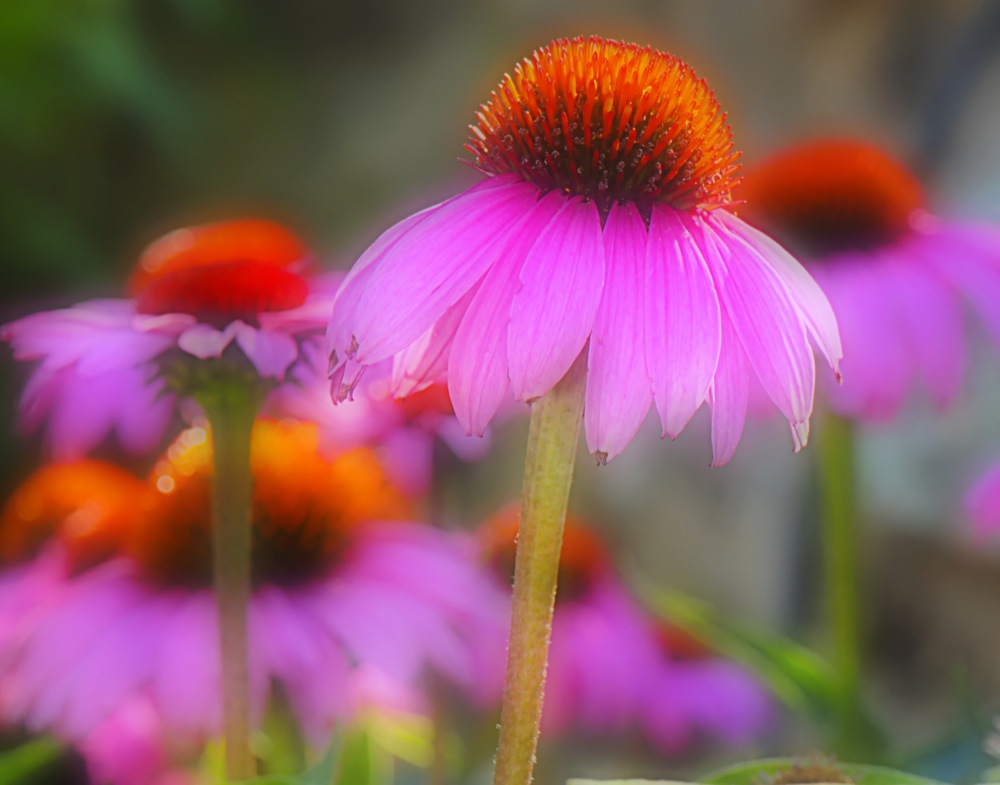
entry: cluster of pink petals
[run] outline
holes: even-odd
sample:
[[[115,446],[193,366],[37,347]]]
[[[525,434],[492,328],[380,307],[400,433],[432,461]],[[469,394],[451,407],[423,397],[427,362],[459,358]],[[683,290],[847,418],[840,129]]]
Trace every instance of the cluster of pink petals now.
[[[897,414],[917,380],[923,383],[937,407],[950,405],[962,387],[967,353],[962,298],[968,301],[996,343],[1000,346],[1000,228],[986,224],[949,222],[919,211],[911,217],[911,230],[897,242],[868,251],[840,252],[808,266],[828,298],[836,313],[845,350],[844,383],[826,390],[831,407],[841,415],[873,421],[886,421]]]
[[[714,463],[725,463],[735,451],[745,420],[750,379],[754,376],[790,424],[796,450],[807,441],[815,380],[813,342],[835,369],[841,354],[836,322],[826,298],[804,269],[774,242],[724,210],[681,212],[664,205],[653,206],[648,225],[633,204],[615,204],[603,221],[594,202],[559,192],[545,192],[513,175],[499,175],[388,229],[360,258],[338,292],[328,336],[336,361],[333,377],[336,397],[347,397],[365,367],[391,360],[394,382],[417,386],[446,379],[456,415],[467,433],[481,434],[507,397],[529,402],[543,395],[559,381],[588,344],[585,425],[589,450],[603,460],[616,457],[633,437],[654,402],[666,436],[676,437],[703,402],[711,407]]]
[[[773,704],[759,682],[740,666],[713,655],[701,660],[673,660],[660,639],[653,621],[640,609],[616,576],[607,573],[593,581],[581,596],[558,600],[554,614],[542,722],[543,738],[576,729],[599,735],[625,732],[638,726],[655,746],[669,754],[682,752],[700,738],[709,738],[733,745],[746,744],[761,736],[773,720]],[[484,656],[481,661],[491,670],[480,679],[478,701],[483,702],[491,689],[497,693],[503,677],[504,659]],[[509,598],[509,587],[503,587],[504,594]]]
[[[362,702],[368,706],[382,694],[353,682],[357,667],[376,670],[403,689],[417,685],[428,667],[470,689],[477,673],[472,638],[497,637],[501,616],[490,604],[497,602],[493,588],[475,567],[471,543],[418,524],[381,523],[359,535],[339,565],[327,576],[294,586],[263,585],[255,590],[249,608],[251,707],[260,719],[273,683],[280,682],[307,740],[324,744],[335,724],[349,718]],[[0,626],[5,632],[0,654],[2,717],[36,730],[52,731],[71,741],[84,741],[135,700],[148,701],[165,729],[182,737],[202,739],[220,729],[218,628],[215,602],[209,589],[155,588],[145,581],[132,561],[122,556],[76,576],[52,568],[59,558],[50,554],[7,578],[0,590]]]
[[[964,501],[964,507],[966,514],[973,524],[975,533],[978,537],[985,539],[994,535],[1000,530],[1000,462],[997,462],[979,477],[966,494]]]
[[[263,379],[281,381],[300,356],[304,342],[315,341],[325,328],[339,276],[313,278],[307,301],[298,309],[260,314],[256,326],[237,320],[221,328],[200,322],[190,314],[147,315],[136,312],[134,301],[122,299],[88,301],[69,308],[33,314],[0,327],[0,339],[11,344],[17,360],[37,362],[20,401],[21,425],[29,433],[45,426],[49,451],[59,461],[83,456],[114,431],[125,450],[140,455],[158,445],[176,408],[176,397],[160,374],[159,359],[173,349],[195,360],[219,359],[229,346],[236,345]]]
[[[274,412],[318,425],[322,451],[328,455],[335,455],[358,446],[377,446],[381,462],[395,486],[410,496],[422,496],[430,490],[433,472],[435,443],[442,442],[463,462],[481,459],[489,450],[491,440],[468,436],[453,415],[431,409],[411,417],[395,399],[396,392],[391,385],[391,369],[385,366],[366,376],[365,383],[356,388],[351,406],[331,406],[327,353],[319,344],[311,343],[303,347],[303,361],[296,364],[289,372],[289,384],[282,385],[269,396],[268,408]]]

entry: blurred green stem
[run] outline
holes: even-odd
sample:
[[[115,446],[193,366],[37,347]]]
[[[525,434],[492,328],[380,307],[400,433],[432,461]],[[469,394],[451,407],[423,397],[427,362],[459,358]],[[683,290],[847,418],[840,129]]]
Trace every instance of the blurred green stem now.
[[[866,734],[867,722],[861,699],[861,669],[857,583],[857,519],[853,431],[849,422],[828,412],[820,416],[818,452],[822,501],[823,580],[827,618],[832,644],[832,660],[837,682],[836,710],[837,753],[850,757],[865,753],[868,746],[862,736]]]
[[[525,465],[520,525],[517,541],[510,636],[494,785],[527,785],[531,782],[540,725],[549,644],[564,526],[582,416],[586,373],[586,353],[582,353],[574,365],[552,390],[532,405]]]
[[[251,555],[252,539],[251,516],[253,483],[250,462],[251,438],[254,420],[260,403],[259,393],[250,385],[222,381],[210,386],[197,396],[211,423],[213,446],[212,525],[213,581],[218,611],[222,670],[223,729],[226,776],[228,780],[245,780],[256,776],[256,762],[250,748],[250,723],[247,612],[251,591]]]

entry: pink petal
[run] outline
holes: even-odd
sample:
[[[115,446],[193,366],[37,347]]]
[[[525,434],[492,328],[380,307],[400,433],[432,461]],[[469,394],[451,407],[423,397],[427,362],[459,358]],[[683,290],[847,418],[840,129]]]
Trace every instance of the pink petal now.
[[[185,330],[178,338],[178,345],[180,349],[200,359],[218,358],[235,337],[236,331],[236,322],[231,324],[221,331],[209,325],[200,323]]]
[[[509,389],[508,372],[508,328],[512,301],[520,284],[518,275],[531,248],[542,231],[553,219],[566,200],[560,193],[550,193],[540,199],[527,214],[523,223],[509,234],[497,262],[486,275],[456,332],[449,357],[448,374],[449,392],[458,420],[468,433],[481,436],[505,398]]]
[[[516,292],[511,305],[508,344],[510,381],[516,400],[532,401],[545,394],[562,378],[576,359],[589,337],[601,299],[605,276],[604,247],[600,218],[596,206],[580,197],[572,197],[542,231],[529,252],[520,273],[521,288]]]
[[[647,232],[645,225],[635,206],[613,205],[604,227],[606,272],[604,291],[595,319],[589,346],[585,409],[585,420],[588,449],[602,462],[615,458],[635,435],[647,414],[652,398],[650,379],[646,367],[643,320],[643,302]]]
[[[761,264],[741,247],[728,244],[706,224],[703,249],[708,251],[707,259],[723,308],[731,321],[749,362],[767,394],[790,423],[795,451],[800,449],[807,443],[815,383],[814,360],[802,320],[784,285],[771,269]]]
[[[652,381],[653,395],[663,426],[663,435],[675,438],[683,429],[707,396],[720,353],[720,307],[714,285],[705,261],[705,250],[699,246],[698,236],[685,225],[676,211],[660,206],[652,211],[646,258],[646,359]]]
[[[496,260],[503,240],[536,200],[539,193],[533,185],[518,181],[484,189],[473,189],[446,203],[409,229],[376,263],[357,304],[353,323],[343,327],[358,343],[355,360],[367,365],[388,357],[412,343],[476,283]]]
[[[799,315],[806,327],[808,332],[835,372],[839,375],[838,364],[843,355],[836,316],[824,293],[807,270],[773,239],[724,210],[717,210],[707,214],[704,220],[716,227],[721,223],[726,229],[722,231],[740,245],[744,252],[775,273],[787,289]]]
[[[964,500],[964,510],[975,526],[975,534],[980,538],[984,539],[995,534],[1000,528],[1000,462],[991,467],[979,478],[968,492]]]
[[[721,347],[718,364],[708,397],[708,401],[712,416],[712,427],[713,467],[718,467],[727,463],[732,457],[741,437],[745,422],[749,395],[749,366],[742,346],[729,317],[723,314]]]
[[[298,344],[292,336],[284,333],[255,328],[240,322],[236,322],[231,325],[234,329],[236,342],[263,378],[272,378],[282,380],[287,369],[298,356]]]

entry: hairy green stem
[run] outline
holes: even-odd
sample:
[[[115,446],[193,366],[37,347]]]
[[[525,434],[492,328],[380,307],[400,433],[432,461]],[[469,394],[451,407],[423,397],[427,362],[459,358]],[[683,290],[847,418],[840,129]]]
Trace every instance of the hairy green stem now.
[[[204,391],[198,398],[205,410],[212,428],[213,448],[212,519],[213,581],[218,612],[222,671],[223,736],[225,744],[225,766],[227,780],[245,780],[256,776],[256,762],[250,748],[250,723],[247,612],[251,592],[252,502],[253,483],[250,462],[251,436],[259,401],[257,392],[244,385],[233,383],[219,383]]]
[[[585,357],[583,353],[566,375],[548,394],[532,405],[525,466],[520,525],[517,543],[510,634],[494,785],[528,785],[531,781],[539,732],[550,637],[565,519],[582,416],[586,372]]]

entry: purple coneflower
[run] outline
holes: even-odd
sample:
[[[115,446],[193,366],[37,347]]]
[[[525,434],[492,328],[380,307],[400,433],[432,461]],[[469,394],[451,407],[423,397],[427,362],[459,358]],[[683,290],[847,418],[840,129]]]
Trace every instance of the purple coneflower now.
[[[877,146],[851,139],[829,139],[805,143],[778,153],[747,172],[743,185],[747,220],[774,234],[803,259],[829,299],[837,316],[845,349],[845,383],[827,390],[831,409],[845,417],[884,421],[896,415],[917,380],[924,384],[935,404],[944,409],[961,389],[967,353],[961,301],[967,300],[1000,345],[1000,228],[986,224],[941,219],[927,212],[924,188],[911,173]]]
[[[714,463],[726,463],[736,446],[745,420],[748,379],[753,374],[791,425],[795,449],[807,442],[815,375],[811,339],[835,368],[841,353],[835,318],[821,290],[787,251],[733,214],[738,154],[715,95],[684,61],[652,49],[592,37],[554,41],[517,65],[478,112],[466,147],[485,181],[388,229],[360,258],[338,292],[329,334],[335,397],[347,397],[364,367],[392,358],[394,379],[411,386],[446,379],[457,417],[467,432],[481,434],[511,390],[518,401],[538,400],[563,377],[583,350],[587,360],[585,424],[589,450],[603,463],[623,451],[654,402],[666,436],[676,437],[705,400],[712,410]]]
[[[650,617],[633,599],[617,575],[606,547],[596,535],[571,517],[567,519],[562,548],[542,724],[542,735],[553,736],[575,729],[595,734],[619,733],[640,728],[655,746],[667,753],[681,753],[702,737],[734,744],[746,744],[768,727],[773,709],[761,685],[740,666],[720,658],[698,642]],[[499,585],[505,592],[512,566],[518,525],[516,507],[509,507],[489,522],[483,532],[485,556],[495,569]],[[480,684],[494,685],[502,674],[502,661],[498,674],[480,680]]]
[[[334,725],[350,718],[360,702],[376,700],[373,691],[354,681],[355,668],[364,666],[366,684],[375,670],[403,687],[418,687],[428,667],[468,688],[475,672],[471,636],[498,624],[493,590],[476,568],[473,544],[411,521],[409,501],[388,483],[372,451],[357,449],[330,461],[318,454],[316,426],[258,421],[254,436],[253,590],[248,606],[250,705],[259,720],[273,684],[279,684],[307,741],[323,745]],[[99,560],[79,557],[93,552],[65,539],[71,527],[58,526],[55,538],[25,567],[12,570],[0,587],[3,674],[0,705],[5,718],[76,741],[84,740],[135,699],[148,700],[167,732],[198,741],[220,729],[218,622],[211,586],[209,507],[211,452],[205,430],[193,427],[180,436],[143,485],[149,499],[133,507],[136,517],[120,535],[117,550]],[[30,499],[21,493],[8,505],[4,527],[37,529],[37,517],[24,518]]]
[[[139,454],[156,448],[176,410],[177,396],[195,393],[208,372],[198,360],[224,362],[229,373],[241,373],[267,387],[281,381],[308,341],[320,336],[328,318],[336,279],[308,278],[302,275],[311,258],[303,244],[282,226],[263,220],[238,220],[173,231],[150,245],[142,255],[129,286],[131,298],[88,301],[69,308],[32,314],[0,327],[0,339],[11,343],[16,359],[37,362],[20,402],[21,426],[30,432],[45,426],[52,456],[63,461],[85,454],[114,430],[126,451]]]

